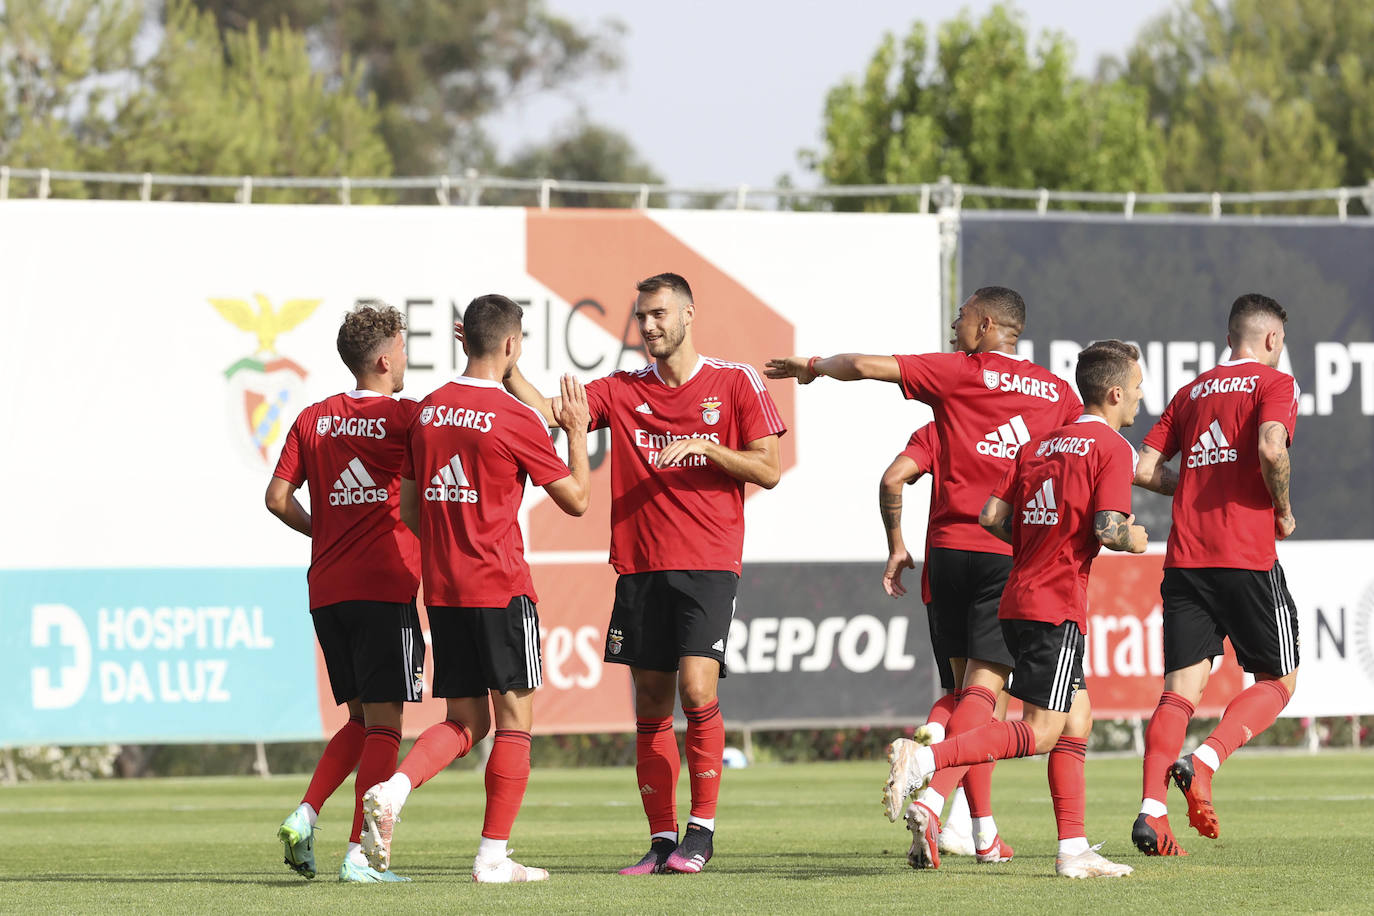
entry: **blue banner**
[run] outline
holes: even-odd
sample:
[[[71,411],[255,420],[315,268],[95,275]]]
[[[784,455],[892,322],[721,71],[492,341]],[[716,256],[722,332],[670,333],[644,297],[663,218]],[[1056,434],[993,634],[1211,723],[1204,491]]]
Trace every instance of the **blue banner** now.
[[[7,663],[0,670],[0,692],[7,698],[0,722],[0,745],[307,740],[320,737],[321,725],[311,621],[303,569],[100,569],[0,570],[0,648]]]

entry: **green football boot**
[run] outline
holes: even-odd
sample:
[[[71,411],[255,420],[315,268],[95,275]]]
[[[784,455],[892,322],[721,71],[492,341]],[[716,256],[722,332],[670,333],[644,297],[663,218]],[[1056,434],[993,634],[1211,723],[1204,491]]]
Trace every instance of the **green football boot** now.
[[[369,865],[356,865],[345,858],[341,866],[339,874],[339,881],[345,883],[372,883],[407,882],[412,879],[399,876],[390,871],[384,872],[377,871]]]
[[[313,828],[298,807],[282,824],[276,834],[283,844],[285,852],[284,863],[297,873],[308,879],[314,879],[317,874],[313,845]]]

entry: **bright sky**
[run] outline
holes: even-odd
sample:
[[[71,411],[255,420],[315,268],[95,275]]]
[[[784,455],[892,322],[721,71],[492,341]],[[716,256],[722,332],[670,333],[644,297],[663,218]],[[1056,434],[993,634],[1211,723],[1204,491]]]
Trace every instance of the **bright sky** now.
[[[584,107],[590,119],[627,133],[643,157],[673,184],[770,186],[787,171],[803,186],[817,183],[796,164],[798,149],[819,146],[825,93],[847,76],[861,73],[886,30],[902,36],[917,17],[932,25],[956,15],[959,5],[931,0],[792,0],[788,3],[753,0],[704,0],[673,4],[644,0],[547,0],[550,9],[585,26],[612,17],[628,26],[622,45],[625,65],[621,73],[530,98],[487,122],[504,153],[531,142],[542,142]],[[1077,70],[1091,74],[1100,55],[1121,55],[1143,23],[1169,8],[1168,0],[1018,0],[1034,35],[1048,28],[1066,32],[1078,47]],[[991,0],[975,0],[966,4],[979,17],[992,5]]]

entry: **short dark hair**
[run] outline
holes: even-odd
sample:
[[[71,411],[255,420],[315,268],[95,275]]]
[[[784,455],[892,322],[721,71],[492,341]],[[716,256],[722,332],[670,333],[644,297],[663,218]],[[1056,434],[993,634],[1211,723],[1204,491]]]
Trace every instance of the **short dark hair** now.
[[[1131,364],[1139,360],[1140,352],[1136,346],[1119,340],[1111,339],[1093,342],[1079,353],[1074,377],[1084,405],[1102,405],[1106,401],[1107,393],[1112,387],[1129,385],[1131,381]]]
[[[1257,293],[1248,293],[1242,295],[1235,300],[1231,308],[1228,320],[1228,334],[1234,338],[1239,339],[1246,336],[1246,326],[1251,319],[1271,316],[1286,324],[1288,317],[1284,308],[1273,298]]]
[[[1018,334],[1025,328],[1026,314],[1025,302],[1019,293],[1012,289],[999,286],[986,286],[974,291],[973,298],[979,307],[997,318],[999,324],[1013,328]]]
[[[362,375],[395,335],[406,329],[405,317],[394,307],[377,300],[359,300],[345,317],[337,333],[336,344],[339,355],[347,367],[356,375]]]
[[[464,335],[469,356],[483,357],[493,354],[505,339],[513,333],[520,333],[523,309],[508,297],[498,294],[487,294],[473,299],[466,308],[463,315]]]
[[[637,293],[652,293],[664,289],[669,289],[690,303],[694,302],[690,286],[684,277],[675,273],[668,272],[655,275],[641,281],[636,285]]]

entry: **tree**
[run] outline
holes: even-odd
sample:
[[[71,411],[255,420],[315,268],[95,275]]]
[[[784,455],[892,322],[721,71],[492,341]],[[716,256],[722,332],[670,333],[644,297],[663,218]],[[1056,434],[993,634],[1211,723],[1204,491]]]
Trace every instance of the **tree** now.
[[[825,105],[824,149],[802,156],[830,184],[901,184],[931,182],[946,174],[956,182],[1025,188],[1043,187],[1095,190],[1146,190],[1159,186],[1159,134],[1148,121],[1145,92],[1120,82],[1098,84],[1072,75],[1073,45],[1060,33],[1044,33],[1032,51],[1021,15],[1001,3],[976,24],[967,12],[940,27],[933,65],[928,62],[927,29],[916,22],[899,50],[892,34],[884,37],[861,82],[848,80],[830,92]],[[836,199],[836,209],[913,209],[915,198]]]
[[[656,184],[664,181],[650,165],[641,159],[628,138],[618,131],[588,122],[583,115],[545,144],[528,146],[517,152],[511,160],[501,168],[501,173],[515,177]],[[621,207],[634,205],[638,195],[558,191],[556,201],[559,206],[582,207]]]
[[[1232,0],[1227,4],[1192,0],[1146,26],[1122,64],[1110,62],[1103,72],[1104,79],[1119,77],[1147,92],[1152,116],[1166,133],[1165,178],[1171,190],[1243,190],[1330,187],[1340,184],[1363,184],[1374,176],[1374,23],[1364,0]]]
[[[346,58],[362,62],[364,87],[376,95],[381,108],[382,131],[400,174],[428,174],[458,171],[467,166],[482,165],[490,148],[477,121],[521,94],[562,85],[586,74],[608,72],[620,66],[615,46],[624,27],[609,22],[590,32],[548,11],[543,0],[362,0],[346,3],[329,0],[194,0],[200,7],[214,13],[226,37],[256,24],[259,31],[285,21],[308,36],[311,48],[323,58],[323,72],[334,74]]]
[[[221,38],[213,18],[181,0],[168,0],[160,43],[147,62],[134,65],[140,15],[138,5],[121,0],[74,0],[70,4],[24,0],[5,5],[6,29],[0,36],[0,59],[9,64],[0,74],[0,99],[7,99],[0,157],[6,164],[98,171],[290,176],[387,175],[392,171],[375,102],[363,94],[358,67],[346,66],[334,80],[313,72],[305,37],[286,28],[271,29],[261,40],[254,29]],[[337,200],[337,192],[259,188],[253,199],[271,201]],[[177,190],[177,199],[232,200],[234,189]],[[107,197],[133,194],[129,188],[100,188],[55,186],[54,193],[72,195],[95,192]],[[84,58],[93,62],[83,78],[79,64]],[[357,193],[354,200],[376,199],[376,195]]]

